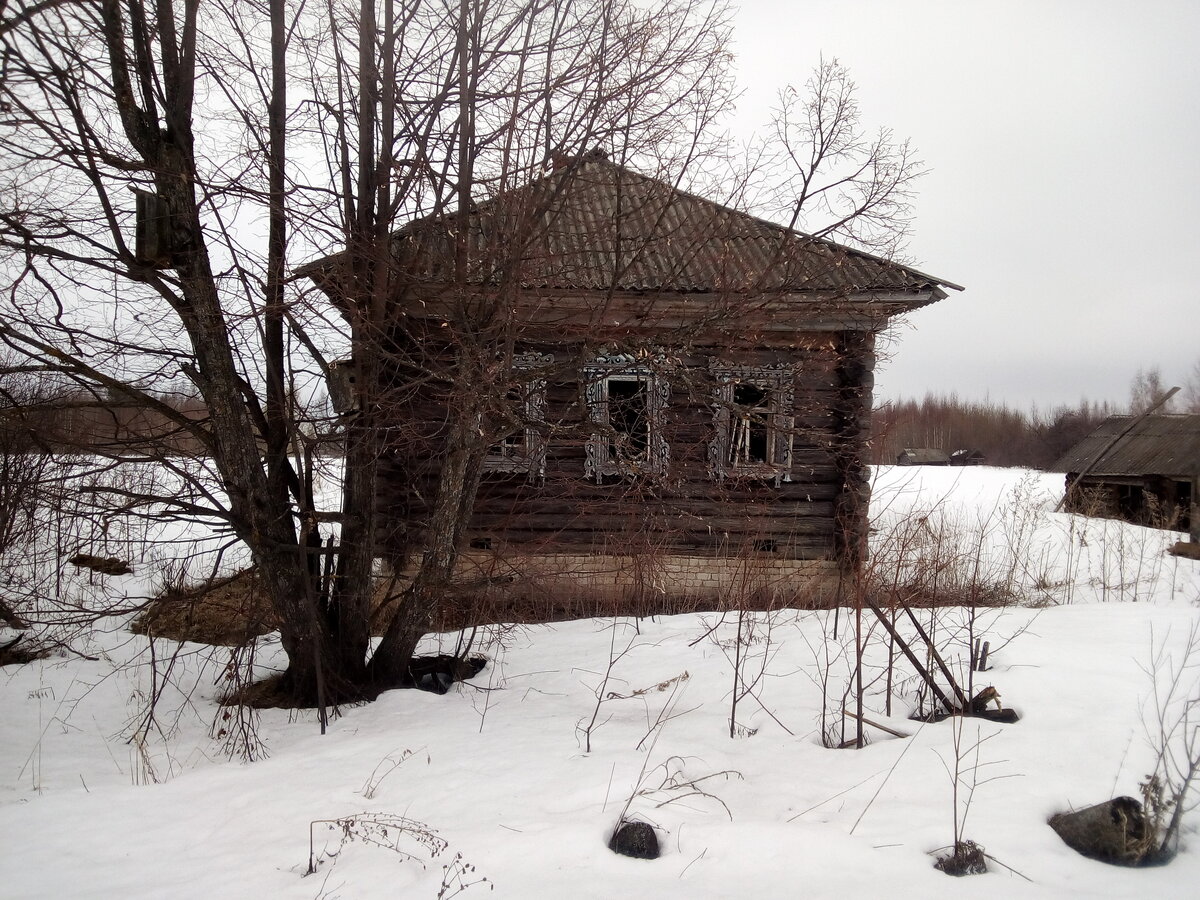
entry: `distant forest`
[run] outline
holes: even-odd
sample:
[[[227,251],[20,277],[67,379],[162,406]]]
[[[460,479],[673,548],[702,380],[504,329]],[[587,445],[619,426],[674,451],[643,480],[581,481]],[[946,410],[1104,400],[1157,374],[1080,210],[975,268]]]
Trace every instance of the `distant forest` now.
[[[873,411],[872,463],[890,465],[905,448],[935,448],[949,453],[958,450],[980,450],[984,455],[986,465],[1048,468],[1072,446],[1093,430],[1107,417],[1128,411],[1108,402],[1094,403],[1085,400],[1075,407],[1061,407],[1045,412],[1023,412],[998,403],[965,401],[953,396],[928,395],[922,400],[906,400],[878,405]]]
[[[995,402],[972,402],[959,399],[956,395],[942,396],[929,394],[922,400],[907,400],[877,404],[872,413],[872,464],[892,464],[904,449],[936,449],[951,453],[957,450],[982,451],[987,466],[1047,468],[1109,416],[1142,413],[1168,396],[1168,385],[1157,365],[1137,370],[1130,383],[1128,404],[1084,401],[1073,407],[1061,406],[1044,411],[1023,412]],[[1200,358],[1179,382],[1183,389],[1163,403],[1159,412],[1200,414]]]

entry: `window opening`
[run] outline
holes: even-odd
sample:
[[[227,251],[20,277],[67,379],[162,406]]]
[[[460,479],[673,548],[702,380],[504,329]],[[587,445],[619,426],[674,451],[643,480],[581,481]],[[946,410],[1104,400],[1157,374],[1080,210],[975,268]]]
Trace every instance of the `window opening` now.
[[[640,379],[609,377],[607,387],[609,424],[613,432],[612,449],[619,456],[639,460],[645,459],[650,443],[650,423],[647,397],[646,382]]]
[[[665,411],[669,394],[669,382],[652,367],[649,357],[610,353],[599,356],[584,367],[585,390],[589,416],[596,428],[586,443],[584,470],[587,477],[600,481],[606,476],[621,477],[664,473],[669,459],[669,448],[663,434]]]
[[[769,455],[770,434],[768,423],[771,415],[769,392],[763,387],[753,384],[740,383],[734,386],[733,397],[734,411],[733,433],[731,437],[729,462],[736,464],[766,464],[772,461]]]
[[[505,458],[511,458],[524,454],[527,448],[527,430],[524,426],[510,432],[503,437],[496,451]],[[516,413],[518,420],[523,422],[526,411],[526,399],[525,392],[516,388],[507,391],[505,401],[506,407]]]
[[[794,415],[794,367],[790,364],[759,366],[739,366],[715,362],[709,365],[714,378],[713,407],[714,430],[709,449],[709,465],[713,477],[718,480],[728,477],[771,478],[777,485],[791,480]]]

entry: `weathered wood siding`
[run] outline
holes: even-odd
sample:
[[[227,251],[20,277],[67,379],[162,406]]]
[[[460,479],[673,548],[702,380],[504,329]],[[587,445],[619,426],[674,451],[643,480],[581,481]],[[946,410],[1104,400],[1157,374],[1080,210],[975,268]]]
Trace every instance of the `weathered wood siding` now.
[[[471,546],[527,554],[552,553],[665,554],[734,557],[750,554],[786,560],[851,560],[865,541],[867,488],[865,461],[874,362],[872,333],[848,332],[789,333],[786,346],[743,348],[698,347],[672,357],[657,371],[668,378],[671,388],[662,432],[671,450],[666,474],[608,478],[604,484],[585,477],[585,445],[593,430],[583,388],[582,366],[594,351],[574,342],[530,342],[525,349],[554,356],[545,389],[546,455],[543,475],[489,473],[483,478],[467,538]],[[714,433],[713,378],[709,366],[712,359],[745,366],[793,365],[794,412],[790,482],[760,477],[714,477],[707,454]],[[386,458],[381,461],[378,499],[395,539],[416,547],[434,499],[447,414],[436,388],[404,389]]]

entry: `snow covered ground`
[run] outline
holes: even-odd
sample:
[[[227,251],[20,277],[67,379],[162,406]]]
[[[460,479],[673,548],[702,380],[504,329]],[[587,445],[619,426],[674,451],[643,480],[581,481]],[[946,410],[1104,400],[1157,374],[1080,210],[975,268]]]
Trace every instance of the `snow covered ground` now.
[[[153,647],[115,626],[78,647],[94,658],[58,657],[0,670],[0,897],[423,898],[488,895],[507,898],[940,897],[1200,897],[1200,810],[1185,822],[1182,851],[1168,866],[1130,871],[1091,861],[1068,849],[1045,823],[1054,812],[1132,793],[1155,763],[1155,667],[1161,693],[1200,622],[1200,564],[1163,555],[1177,535],[1052,512],[1062,477],[988,468],[963,470],[883,469],[874,500],[876,565],[908,577],[931,563],[912,548],[955,548],[957,578],[971,561],[977,581],[1006,582],[1027,605],[980,612],[975,632],[993,645],[990,671],[975,674],[975,688],[993,684],[1022,720],[1009,726],[961,719],[961,746],[982,745],[963,759],[958,802],[962,832],[997,860],[987,875],[952,879],[933,868],[934,853],[953,841],[954,720],[922,726],[908,720],[918,685],[900,665],[886,717],[885,638],[877,627],[870,634],[866,716],[912,736],[900,740],[872,727],[865,750],[824,748],[821,717],[836,716],[850,671],[851,614],[828,612],[784,612],[743,623],[745,674],[764,676],[738,706],[734,738],[729,737],[736,617],[697,615],[638,621],[595,620],[495,631],[485,651],[491,662],[473,683],[456,685],[447,696],[393,690],[372,704],[342,710],[322,737],[311,712],[266,711],[255,721],[262,759],[231,761],[226,749],[238,726],[215,705],[229,651],[157,641]],[[664,849],[658,861],[630,860],[607,851],[606,843],[622,812],[655,825]],[[965,669],[964,610],[948,608],[933,621],[958,671]],[[264,670],[280,660],[270,636],[256,650]],[[123,589],[143,591],[149,575],[142,569]],[[144,717],[151,696],[159,697],[153,722]]]

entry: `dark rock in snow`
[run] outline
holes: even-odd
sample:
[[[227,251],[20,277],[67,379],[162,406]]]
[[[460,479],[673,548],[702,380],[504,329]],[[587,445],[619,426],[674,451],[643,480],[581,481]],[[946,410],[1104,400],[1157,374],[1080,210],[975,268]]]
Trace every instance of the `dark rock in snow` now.
[[[1161,862],[1153,836],[1148,834],[1142,805],[1136,798],[1121,796],[1089,807],[1052,816],[1048,823],[1068,846],[1087,857],[1114,864],[1131,866]]]
[[[623,821],[614,833],[609,843],[610,850],[621,855],[642,859],[657,859],[660,853],[655,829],[645,822]]]
[[[410,683],[417,688],[440,694],[446,694],[454,682],[469,680],[479,673],[486,665],[486,659],[482,657],[472,657],[463,659],[450,655],[443,654],[426,657],[414,657],[409,668]]]

